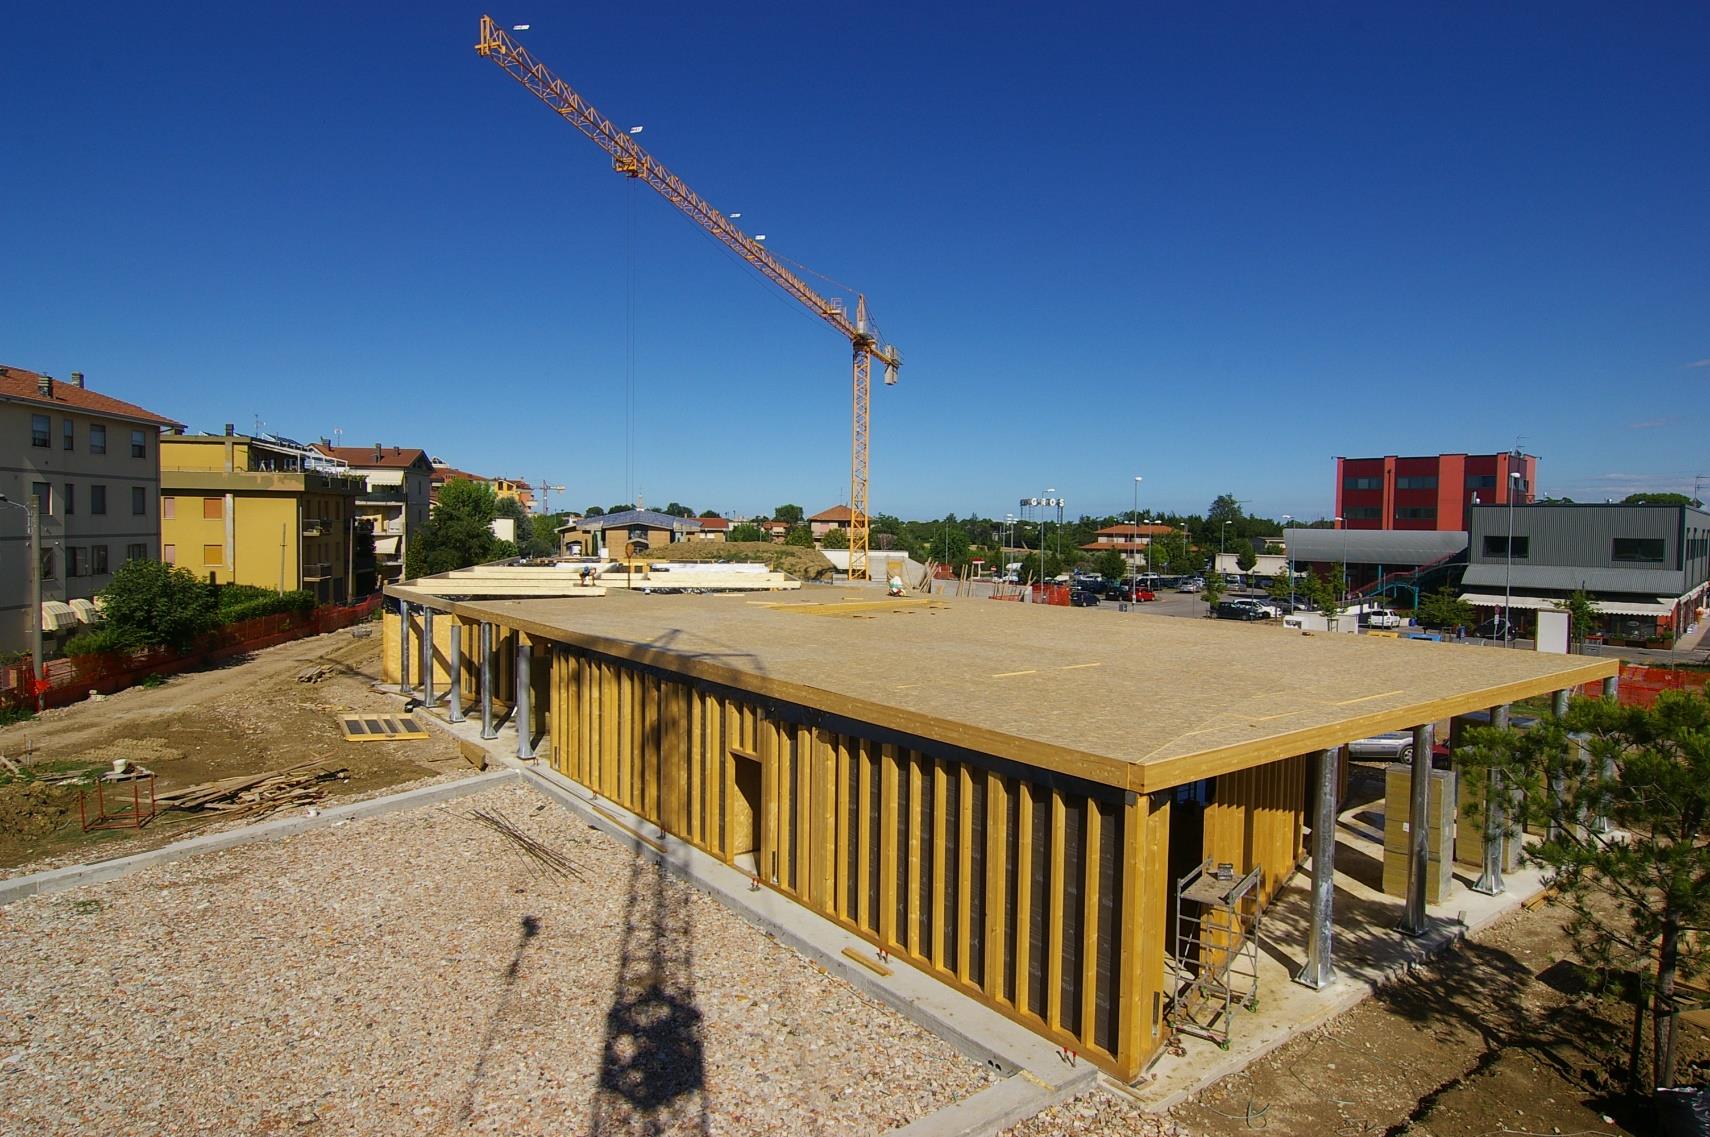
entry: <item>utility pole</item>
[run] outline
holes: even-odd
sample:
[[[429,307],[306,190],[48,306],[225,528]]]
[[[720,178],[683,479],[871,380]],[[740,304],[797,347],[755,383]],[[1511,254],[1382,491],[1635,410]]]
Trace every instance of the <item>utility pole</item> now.
[[[29,617],[30,623],[30,644],[33,678],[39,681],[44,676],[44,662],[42,657],[41,596],[42,591],[40,541],[39,499],[32,493],[27,505],[11,501],[5,494],[0,494],[0,503],[19,509],[26,514],[30,579]]]

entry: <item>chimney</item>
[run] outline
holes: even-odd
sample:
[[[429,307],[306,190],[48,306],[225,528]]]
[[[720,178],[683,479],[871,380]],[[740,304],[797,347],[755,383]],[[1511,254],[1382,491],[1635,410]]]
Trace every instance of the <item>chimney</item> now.
[[[85,383],[84,374],[79,371],[74,371],[69,375],[74,386],[79,389],[85,389]]]
[[[224,426],[224,436],[231,437],[235,435],[235,424],[231,423],[226,423]]]
[[[37,386],[38,394],[44,397],[52,397],[54,381],[50,375],[43,374],[38,376]]]
[[[374,450],[375,460],[378,461],[383,457],[384,451],[382,444],[377,441],[374,445]]]

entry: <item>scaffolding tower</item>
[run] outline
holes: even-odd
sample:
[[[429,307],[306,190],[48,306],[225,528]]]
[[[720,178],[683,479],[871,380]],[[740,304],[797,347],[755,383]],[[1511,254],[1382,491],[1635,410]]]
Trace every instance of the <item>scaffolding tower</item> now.
[[[1176,945],[1169,963],[1174,990],[1167,1018],[1175,1031],[1211,1040],[1226,1050],[1230,1043],[1236,1006],[1252,1011],[1257,1007],[1259,929],[1260,919],[1258,886],[1263,874],[1259,865],[1238,878],[1229,863],[1218,864],[1208,859],[1176,882],[1175,901]]]

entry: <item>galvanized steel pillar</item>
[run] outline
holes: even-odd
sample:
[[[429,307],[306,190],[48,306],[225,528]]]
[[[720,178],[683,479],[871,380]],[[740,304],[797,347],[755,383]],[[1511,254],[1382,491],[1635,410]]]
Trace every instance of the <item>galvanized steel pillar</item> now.
[[[1485,815],[1482,826],[1483,840],[1482,870],[1478,881],[1472,886],[1474,891],[1487,895],[1499,895],[1507,891],[1503,876],[1503,864],[1506,841],[1504,812],[1499,799],[1503,782],[1501,772],[1492,768],[1487,774],[1488,780],[1485,795]],[[1505,729],[1510,725],[1510,706],[1502,705],[1489,710],[1492,728]]]
[[[408,697],[411,691],[410,678],[410,605],[401,599],[398,603],[399,619],[400,668],[399,687],[399,694]]]
[[[484,740],[490,740],[498,736],[493,723],[492,700],[493,629],[490,623],[483,621],[480,625],[480,690],[482,725],[480,737]]]
[[[1295,977],[1295,981],[1314,989],[1322,989],[1335,981],[1336,975],[1333,961],[1333,893],[1335,833],[1337,809],[1336,793],[1339,769],[1339,749],[1327,749],[1318,754],[1318,781],[1312,830],[1312,887],[1306,964]]]
[[[434,663],[433,610],[425,604],[422,608],[422,641],[421,650],[422,702],[425,707],[431,707],[435,701],[434,688]]]
[[[1429,792],[1433,766],[1434,723],[1414,727],[1409,820],[1409,864],[1406,903],[1400,929],[1404,934],[1418,936],[1428,929],[1427,906],[1427,879],[1429,872]]]
[[[516,691],[514,716],[517,733],[517,757],[523,759],[533,759],[531,700],[531,664],[532,646],[525,635],[519,632],[517,636],[515,677]]]
[[[1607,678],[1603,681],[1602,694],[1605,699],[1616,700],[1619,696],[1619,674]],[[1600,814],[1594,821],[1594,830],[1600,833],[1608,833],[1612,827],[1609,819],[1606,814]],[[1616,774],[1613,758],[1604,758],[1602,774],[1605,780],[1613,780]]]
[[[453,616],[451,627],[449,655],[449,667],[450,677],[448,697],[448,721],[454,723],[466,721],[466,717],[463,712],[461,683],[463,668],[461,643],[463,626],[460,620]]]
[[[1563,826],[1560,820],[1561,807],[1566,789],[1566,775],[1559,770],[1550,776],[1550,792],[1555,804],[1551,812],[1551,818],[1546,835],[1546,840],[1558,840],[1564,835]],[[1565,689],[1552,693],[1552,716],[1559,721],[1565,719],[1568,709],[1570,692]],[[1577,746],[1578,741],[1570,736],[1569,741]]]

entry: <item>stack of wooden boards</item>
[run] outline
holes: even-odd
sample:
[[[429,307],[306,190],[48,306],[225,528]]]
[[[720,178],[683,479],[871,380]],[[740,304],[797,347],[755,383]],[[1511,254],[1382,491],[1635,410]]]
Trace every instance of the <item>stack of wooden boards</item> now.
[[[349,771],[344,768],[329,768],[314,761],[278,770],[229,778],[174,790],[158,795],[156,801],[158,808],[194,812],[204,811],[230,818],[259,815],[279,809],[317,804],[325,797],[324,782],[349,779]]]
[[[1427,797],[1427,847],[1426,902],[1437,903],[1448,894],[1452,880],[1455,846],[1456,794],[1456,775],[1452,770],[1434,770],[1431,774]],[[1412,771],[1408,764],[1392,764],[1386,768],[1383,890],[1386,895],[1406,896],[1411,848],[1410,812]]]

